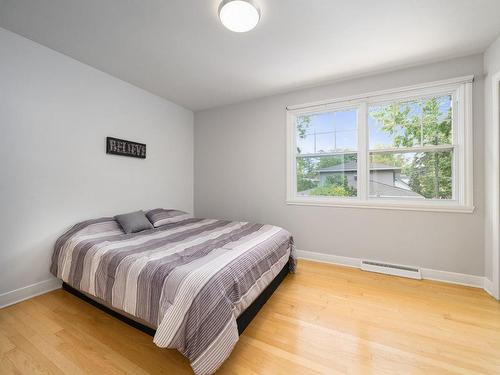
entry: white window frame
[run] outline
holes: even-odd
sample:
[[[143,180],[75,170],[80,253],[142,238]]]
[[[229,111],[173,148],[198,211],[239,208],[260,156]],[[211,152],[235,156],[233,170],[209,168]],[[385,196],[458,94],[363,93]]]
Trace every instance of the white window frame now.
[[[473,134],[472,91],[473,75],[457,78],[346,97],[287,107],[287,148],[286,162],[287,192],[286,204],[297,205],[330,206],[366,208],[391,209],[448,212],[473,212]],[[368,148],[368,105],[401,100],[407,100],[438,95],[451,95],[453,103],[452,131],[453,137],[451,146],[429,146],[406,148],[376,150],[376,152],[385,152],[432,151],[436,149],[453,149],[453,196],[451,200],[430,199],[414,201],[407,198],[368,197],[368,187],[369,173],[368,162],[370,152]],[[297,154],[296,139],[296,117],[351,108],[358,108],[358,163],[357,197],[338,197],[298,196],[296,189],[296,158]],[[317,156],[328,156],[332,153],[324,153]]]

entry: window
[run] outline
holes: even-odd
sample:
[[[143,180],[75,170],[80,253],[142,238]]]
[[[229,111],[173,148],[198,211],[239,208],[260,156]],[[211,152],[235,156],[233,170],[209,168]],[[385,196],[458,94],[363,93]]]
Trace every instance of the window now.
[[[298,204],[329,205],[469,212],[473,211],[472,200],[472,117],[471,104],[472,76],[342,99],[287,108],[288,115],[287,134],[287,203]]]
[[[295,125],[296,137],[296,173],[297,179],[296,191],[298,196],[322,196],[353,197],[357,196],[357,184],[354,177],[356,172],[358,142],[357,117],[357,108],[347,108],[326,112],[297,116]]]

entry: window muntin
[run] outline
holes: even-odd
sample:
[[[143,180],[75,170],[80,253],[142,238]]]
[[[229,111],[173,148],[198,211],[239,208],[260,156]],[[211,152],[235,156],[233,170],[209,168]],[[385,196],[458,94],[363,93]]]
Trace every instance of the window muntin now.
[[[359,96],[333,101],[288,108],[288,143],[287,202],[293,204],[333,205],[363,207],[392,208],[469,212],[473,211],[472,200],[472,76]],[[328,133],[332,131],[334,114],[347,108],[357,118],[356,127],[345,125],[337,127],[337,142],[332,138],[332,134],[325,135],[316,127],[316,148],[313,141],[314,127],[309,127],[310,133],[303,140],[297,137],[296,120],[302,116],[309,116],[311,124],[321,118],[330,118]],[[308,165],[307,174],[309,186],[298,185],[304,163]],[[327,177],[330,185],[340,185],[351,188],[350,193],[324,187]],[[343,161],[331,161],[332,171],[327,170],[328,157],[336,156]],[[338,143],[338,130],[344,131],[350,136]],[[380,184],[390,182],[390,188],[382,189]],[[393,180],[386,180],[392,169]],[[334,177],[328,178],[327,172],[333,172]],[[323,135],[326,139],[318,140]]]

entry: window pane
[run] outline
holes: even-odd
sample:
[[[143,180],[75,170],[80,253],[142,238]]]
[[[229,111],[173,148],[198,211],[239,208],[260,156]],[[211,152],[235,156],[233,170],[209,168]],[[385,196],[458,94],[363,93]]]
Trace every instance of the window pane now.
[[[297,165],[297,195],[302,196],[324,196],[347,197],[355,197],[357,194],[357,154],[345,154],[333,156],[313,157],[298,157],[296,161]]]
[[[370,105],[368,121],[369,127],[369,148],[374,149],[400,147],[409,147],[448,144],[452,144],[452,95],[445,95],[408,101],[389,103],[391,104]]]
[[[296,134],[297,152],[300,154],[307,154],[342,151],[353,151],[357,150],[357,110],[354,109],[322,113],[297,117],[296,122]]]
[[[447,151],[411,153],[378,153],[370,155],[370,166],[369,193],[370,197],[390,197],[420,199],[452,199],[452,178],[453,150]]]

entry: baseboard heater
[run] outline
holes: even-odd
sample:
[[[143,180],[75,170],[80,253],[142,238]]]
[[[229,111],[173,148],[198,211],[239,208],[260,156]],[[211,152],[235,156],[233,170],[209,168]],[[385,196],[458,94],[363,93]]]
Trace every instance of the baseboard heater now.
[[[421,280],[422,278],[420,269],[418,268],[406,266],[380,262],[368,260],[361,260],[361,269],[365,271],[373,272],[391,275]]]

